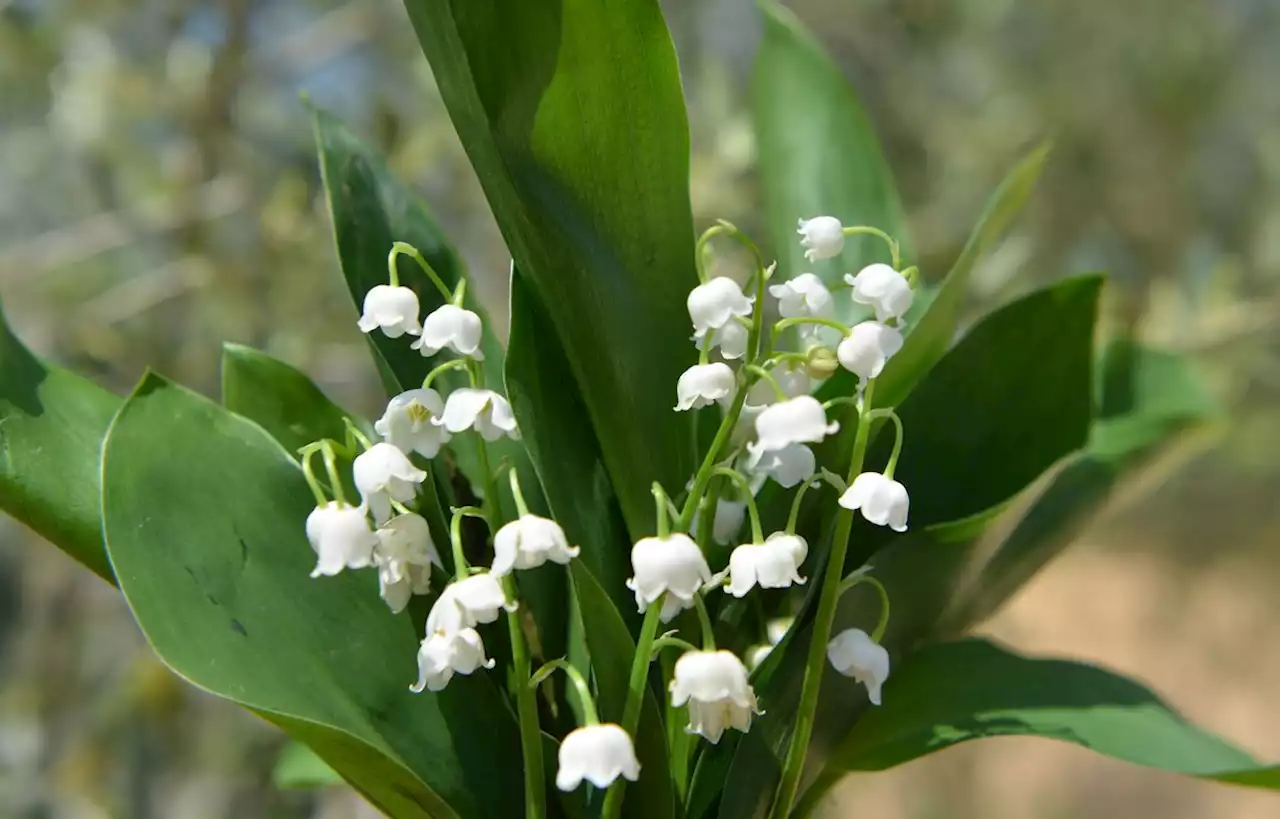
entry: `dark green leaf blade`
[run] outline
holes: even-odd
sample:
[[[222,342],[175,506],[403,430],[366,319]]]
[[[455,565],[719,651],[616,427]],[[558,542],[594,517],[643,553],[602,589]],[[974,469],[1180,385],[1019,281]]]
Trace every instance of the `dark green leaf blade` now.
[[[293,367],[253,348],[228,342],[223,348],[222,371],[222,398],[224,407],[259,424],[288,451],[295,452],[304,445],[325,438],[341,442],[347,433],[344,419],[356,420],[335,404],[304,374]]]
[[[910,524],[914,529],[961,520],[1007,502],[1058,460],[1086,445],[1092,416],[1092,347],[1097,304],[1103,282],[1101,276],[1082,276],[1062,281],[1002,307],[974,327],[897,409],[907,434],[895,477],[910,489],[912,503]],[[869,451],[868,465],[877,469],[888,461],[893,435],[881,435]]]
[[[597,688],[598,705],[602,721],[620,722],[627,699],[631,659],[635,652],[635,644],[620,615],[604,590],[581,561],[573,561],[572,566],[572,586],[581,610]],[[623,807],[624,816],[640,819],[658,819],[675,816],[675,791],[670,776],[666,742],[662,722],[662,711],[651,690],[646,690],[636,741],[637,756],[642,765],[640,781],[629,785]]]
[[[656,0],[556,0],[540,3],[509,0],[480,4],[464,0],[406,0],[406,7],[455,126],[473,164],[515,262],[547,312],[583,398],[631,535],[650,534],[654,516],[648,488],[656,478],[675,491],[692,471],[691,429],[671,412],[673,389],[681,371],[696,359],[682,302],[696,282],[688,185],[689,137],[674,49]]]
[[[545,314],[524,280],[515,272],[511,281],[511,320],[506,379],[508,395],[523,433],[522,440],[546,489],[548,505],[555,519],[563,526],[571,541],[581,547],[581,558],[620,610],[629,612],[633,626],[637,620],[625,583],[630,568],[627,532],[603,462],[600,445],[591,428],[586,409],[578,395],[564,355]]]
[[[991,736],[1030,735],[1071,742],[1112,757],[1142,765],[1205,778],[1280,789],[1280,777],[1274,769],[1262,769],[1248,754],[1188,723],[1144,686],[1099,668],[1075,662],[1021,657],[985,640],[974,639],[932,646],[914,654],[888,681],[882,706],[868,711],[832,758],[844,770],[881,770],[965,741]]]
[[[0,315],[0,507],[108,582],[115,581],[102,541],[100,520],[99,457],[101,442],[122,400],[86,379],[36,358],[16,337]]]
[[[303,742],[377,804],[399,816],[512,816],[522,806],[518,743],[511,714],[485,673],[456,678],[440,695],[411,695],[418,638],[408,617],[392,615],[378,596],[373,572],[346,572],[335,578],[309,579],[313,558],[302,527],[314,503],[297,465],[262,428],[158,377],[149,375],[119,412],[109,434],[103,456],[104,531],[123,594],[152,646],[170,668],[197,686],[264,714]]]
[[[813,263],[807,261],[797,236],[797,219],[823,215],[836,216],[846,225],[868,225],[881,229],[898,240],[905,260],[913,257],[903,210],[893,177],[884,158],[874,129],[847,79],[791,11],[770,0],[760,0],[765,29],[753,72],[753,109],[759,144],[759,167],[771,238],[785,278],[807,271],[818,273],[829,286],[840,283],[845,273],[854,273],[872,262],[891,262],[889,250],[881,239],[869,236],[849,237],[839,258]],[[847,323],[862,309],[847,298],[837,298],[837,318]]]

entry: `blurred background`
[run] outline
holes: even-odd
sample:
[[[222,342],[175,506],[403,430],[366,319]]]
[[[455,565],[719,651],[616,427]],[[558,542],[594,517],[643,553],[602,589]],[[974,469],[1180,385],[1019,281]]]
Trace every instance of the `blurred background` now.
[[[1107,322],[1137,328],[1148,342],[1187,353],[1227,411],[1227,423],[1187,439],[1117,498],[1071,552],[1050,567],[983,630],[1024,650],[1093,660],[1146,680],[1189,716],[1266,759],[1280,760],[1280,655],[1263,642],[1280,615],[1280,503],[1280,347],[1280,93],[1280,3],[1267,0],[1116,0],[1110,3],[917,0],[797,0],[792,5],[843,67],[876,124],[903,194],[926,276],[945,272],[994,186],[1025,149],[1047,135],[1057,140],[1049,170],[1011,236],[977,271],[973,314],[1043,281],[1083,270],[1108,270]],[[307,370],[343,405],[376,414],[382,399],[335,262],[300,90],[382,148],[431,205],[469,263],[494,314],[502,315],[506,254],[399,5],[390,0],[0,0],[0,295],[16,331],[37,351],[126,392],[148,365],[214,395],[222,340],[252,344]],[[347,817],[364,810],[344,791],[281,792],[270,784],[282,737],[247,713],[189,688],[157,664],[116,592],[8,519],[0,520],[0,815],[33,819]],[[850,777],[832,800],[830,813],[898,819],[1040,817],[1270,817],[1280,815],[1280,798],[1142,770],[1041,740],[1003,739],[963,746],[883,775]],[[749,0],[671,0],[665,4],[683,67],[694,145],[692,194],[699,225],[721,216],[763,236],[747,88],[759,25]]]

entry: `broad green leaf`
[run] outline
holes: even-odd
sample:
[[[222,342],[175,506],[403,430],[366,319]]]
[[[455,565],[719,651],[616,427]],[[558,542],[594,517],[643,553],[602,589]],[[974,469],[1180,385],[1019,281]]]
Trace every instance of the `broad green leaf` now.
[[[1182,357],[1121,339],[1107,345],[1099,367],[1099,417],[1094,424],[1088,448],[1059,472],[987,558],[979,573],[969,572],[969,584],[956,590],[951,610],[938,630],[953,634],[994,614],[996,610],[1079,534],[1095,512],[1106,502],[1113,488],[1163,453],[1186,432],[1209,423],[1221,412]]]
[[[974,327],[930,372],[897,409],[906,433],[895,477],[910,490],[912,529],[961,520],[1010,500],[1050,466],[1086,443],[1092,416],[1092,348],[1097,303],[1103,280],[1100,276],[1084,276],[1060,282],[1002,307]],[[868,449],[868,468],[878,469],[886,463],[894,442],[890,428]]]
[[[631,625],[639,623],[625,583],[630,571],[628,535],[604,464],[601,448],[569,369],[569,365],[545,313],[520,275],[514,271],[511,280],[511,319],[506,378],[507,393],[523,433],[522,439],[546,492],[548,506],[572,542],[582,549],[580,558],[600,582],[617,608],[628,613]]]
[[[913,655],[896,670],[886,685],[883,706],[869,710],[835,753],[832,761],[848,770],[882,770],[962,742],[990,736],[1029,735],[1070,742],[1128,762],[1204,778],[1268,788],[1280,788],[1280,770],[1260,767],[1248,754],[1188,723],[1143,685],[1097,667],[1071,661],[1025,658],[987,641],[974,639],[929,647]]]
[[[884,159],[877,136],[850,83],[820,45],[789,10],[770,0],[762,0],[764,31],[753,74],[753,107],[759,146],[759,168],[772,241],[785,279],[806,271],[818,273],[830,286],[841,283],[844,273],[854,273],[872,262],[891,262],[889,251],[882,239],[869,236],[851,236],[839,258],[813,263],[807,261],[797,235],[797,219],[823,215],[837,216],[845,225],[868,225],[883,230],[899,241],[904,259],[913,258],[903,210],[891,172]],[[846,295],[836,300],[838,319],[847,323],[865,311]]]
[[[900,404],[949,348],[959,324],[971,274],[978,261],[1000,240],[1014,217],[1021,209],[1039,177],[1049,154],[1050,147],[1047,142],[1031,152],[1006,176],[992,196],[960,255],[938,288],[920,290],[908,315],[903,348],[889,361],[878,381],[874,402],[876,406],[889,407]],[[818,394],[822,398],[853,394],[857,378],[842,370],[824,384]]]
[[[272,774],[272,780],[276,787],[287,789],[306,789],[343,784],[343,779],[309,747],[297,741],[289,741],[282,750]]]
[[[287,450],[293,452],[310,443],[325,437],[342,442],[346,434],[345,418],[356,420],[331,401],[307,376],[293,367],[264,353],[243,345],[228,343],[223,348],[222,369],[222,402],[228,409],[247,418],[261,426]]]
[[[552,4],[511,0],[406,0],[405,4],[456,129],[473,164],[516,265],[547,314],[583,400],[631,536],[652,533],[651,481],[658,480],[675,493],[693,470],[691,425],[670,410],[679,373],[696,359],[683,299],[696,282],[688,185],[689,137],[675,54],[657,0],[561,0]],[[559,423],[557,418],[538,418],[537,423]]]
[[[101,442],[122,400],[86,379],[36,358],[16,337],[0,315],[0,507],[108,582],[114,582],[113,572],[102,543],[100,520],[99,457]]]
[[[152,647],[171,669],[198,687],[253,709],[311,747],[324,761],[387,813],[398,817],[513,816],[522,808],[518,741],[511,712],[486,673],[455,678],[441,694],[411,695],[418,635],[408,617],[391,615],[378,595],[375,573],[350,571],[334,578],[310,579],[314,558],[302,528],[314,502],[296,463],[261,427],[156,376],[148,375],[119,412],[108,435],[103,458],[104,533],[121,590]]]
[[[582,613],[597,690],[598,707],[602,721],[620,722],[628,693],[630,666],[636,647],[617,609],[583,562],[575,560],[572,565],[572,586]],[[628,785],[623,808],[624,816],[640,819],[658,819],[675,816],[675,794],[670,772],[660,707],[651,690],[646,690],[636,740],[637,755],[642,767],[639,782]]]

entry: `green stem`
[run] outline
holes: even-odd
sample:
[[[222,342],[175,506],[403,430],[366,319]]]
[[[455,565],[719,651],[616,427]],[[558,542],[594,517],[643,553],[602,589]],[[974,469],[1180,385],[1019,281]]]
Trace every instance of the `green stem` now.
[[[808,324],[829,327],[840,332],[842,337],[848,336],[851,332],[851,328],[836,320],[810,316],[808,317],[800,316],[798,317],[784,318],[774,324],[772,332],[773,343],[776,345],[781,333],[793,326],[798,326]]]
[[[805,494],[812,484],[812,478],[802,482],[794,497],[788,518],[785,531],[789,535],[794,535],[802,505],[802,502]]]
[[[315,477],[312,465],[312,456],[322,448],[318,442],[302,447],[299,452],[304,477],[317,501],[317,507],[325,507],[329,502],[318,479]]]
[[[445,372],[456,369],[468,369],[469,361],[464,358],[456,358],[445,362],[432,369],[423,380],[422,385],[422,389],[429,389],[435,379]]]
[[[703,651],[715,651],[716,649],[713,626],[707,609],[701,593],[696,593],[693,597],[702,634]]]
[[[347,444],[346,449],[349,457],[355,457],[358,453],[354,447],[357,442],[364,450],[368,450],[372,445],[371,441],[355,424],[350,417],[344,417],[343,420],[346,431],[346,438]]]
[[[455,567],[455,578],[460,581],[469,576],[469,565],[466,559],[463,547],[461,532],[461,523],[464,517],[473,517],[486,520],[483,509],[472,506],[454,508],[450,528],[450,538]]]
[[[400,255],[407,255],[414,259],[442,295],[446,302],[451,300],[453,295],[419,250],[408,243],[396,241],[393,245],[388,257],[389,282],[393,286],[399,286],[397,260]]]
[[[655,503],[657,538],[666,539],[670,534],[669,499],[661,485],[656,481],[651,485],[651,490]]]
[[[871,639],[877,643],[881,642],[890,616],[890,600],[887,590],[879,580],[862,572],[845,579],[841,584],[838,595],[841,596],[854,587],[862,583],[866,583],[874,586],[881,600],[881,611],[874,631],[871,635]]]
[[[870,235],[878,237],[884,240],[890,249],[892,261],[892,267],[897,270],[900,263],[900,249],[897,241],[881,230],[870,226],[855,226],[843,228],[843,232],[846,237],[856,235]]]
[[[463,306],[465,298],[467,283],[466,278],[460,278],[457,286],[453,294],[451,301],[454,306]]]
[[[687,532],[698,504],[713,474],[719,452],[728,441],[736,424],[745,401],[746,394],[751,385],[749,381],[739,389],[734,401],[722,422],[695,476],[695,480],[683,507],[676,527],[678,531]]]
[[[508,612],[506,616],[511,646],[512,670],[514,677],[518,719],[524,766],[524,781],[526,800],[525,819],[543,819],[546,815],[546,796],[541,733],[539,725],[538,708],[535,688],[529,685],[531,664],[527,642],[517,612]],[[508,575],[503,578],[503,588],[508,600],[517,600],[514,576]],[[589,696],[584,699],[584,713],[592,715],[594,711]]]
[[[693,651],[695,652],[700,650],[690,642],[673,636],[665,636],[657,639],[653,642],[652,654],[656,656],[658,653],[667,648],[679,648],[684,652]]]
[[[341,505],[347,505],[340,473],[337,466],[336,454],[331,441],[326,440],[321,442],[321,450],[323,454],[326,469],[335,499]]]
[[[512,659],[512,669],[516,682],[515,688],[518,720],[524,764],[524,777],[526,800],[526,819],[542,819],[546,811],[546,802],[541,740],[536,691],[526,684],[530,677],[530,661],[528,643],[519,619],[514,613],[508,613],[507,619]],[[502,518],[499,495],[493,473],[486,443],[483,439],[477,438],[477,450],[484,491],[484,511],[491,533],[497,533]],[[514,469],[511,474],[511,485],[521,514],[527,513]],[[503,587],[508,600],[518,600],[514,577],[509,575],[503,578]]]
[[[628,735],[634,737],[639,720],[655,639],[660,621],[663,597],[658,597],[647,609],[630,671],[628,696],[625,705],[621,726]],[[601,814],[602,819],[616,819],[620,812],[625,786],[625,779],[619,777],[607,791]]]
[[[853,512],[842,507],[837,516],[836,527],[823,577],[821,593],[810,642],[798,712],[772,814],[775,819],[787,819],[796,797],[813,728],[825,660],[826,646],[830,639],[853,519]],[[863,413],[859,420],[847,481],[851,482],[861,471],[867,448],[870,428],[869,413]],[[875,380],[868,381],[864,405],[870,407]]]
[[[745,369],[749,372],[756,374],[770,385],[779,401],[787,401],[790,397],[775,378],[763,367],[753,364],[748,364]]]
[[[564,659],[557,659],[546,662],[530,679],[527,688],[534,689],[558,669],[564,672],[569,679],[577,694],[583,712],[585,724],[590,725],[599,724],[598,712],[588,684],[585,678],[579,670]]]
[[[748,249],[755,259],[759,268],[763,270],[765,265],[763,257],[758,248],[751,240],[734,225],[724,220],[719,220],[717,224],[707,229],[698,239],[695,249],[695,260],[700,283],[706,283],[705,261],[707,245],[711,239],[718,235],[727,235],[734,239]]]
[[[529,510],[520,485],[517,470],[512,468],[509,473],[509,481],[513,497],[517,510],[518,515],[521,517],[529,515]]]
[[[716,467],[712,474],[724,476],[737,484],[746,501],[752,527],[753,543],[758,544],[763,543],[764,539],[761,521],[759,513],[750,484],[747,479],[735,470],[727,467]]]
[[[892,408],[872,411],[869,415],[872,420],[887,417],[891,419],[895,426],[895,443],[886,467],[882,475],[892,480],[900,454],[904,439],[904,428],[901,419]]]

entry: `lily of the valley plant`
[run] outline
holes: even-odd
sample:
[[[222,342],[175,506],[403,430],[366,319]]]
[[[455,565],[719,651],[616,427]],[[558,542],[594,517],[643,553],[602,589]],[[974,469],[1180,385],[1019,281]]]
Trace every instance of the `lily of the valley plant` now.
[[[755,98],[764,209],[742,205],[758,236],[717,220],[696,235],[688,199],[688,136],[675,58],[656,0],[543,5],[501,0],[480,13],[469,0],[408,0],[405,5],[512,256],[507,327],[498,328],[427,208],[333,117],[314,112],[320,165],[342,273],[353,297],[352,335],[364,334],[386,393],[369,419],[335,406],[302,373],[264,353],[228,344],[220,405],[151,374],[124,400],[32,356],[6,329],[0,342],[0,504],[120,589],[160,659],[194,684],[255,711],[314,753],[316,774],[294,786],[343,780],[392,818],[808,817],[845,772],[878,770],[987,734],[1045,734],[1139,763],[1241,784],[1273,788],[1280,777],[1231,745],[1193,728],[1142,686],[1086,664],[1033,659],[966,635],[1054,555],[1129,470],[1209,415],[1208,402],[1172,401],[1139,372],[1150,366],[1182,391],[1199,389],[1178,359],[1122,337],[1095,348],[1098,275],[1065,279],[961,325],[967,279],[1029,192],[1047,152],[1030,153],[1002,184],[951,270],[919,270],[891,177],[846,83],[790,14],[767,3]]]

